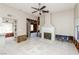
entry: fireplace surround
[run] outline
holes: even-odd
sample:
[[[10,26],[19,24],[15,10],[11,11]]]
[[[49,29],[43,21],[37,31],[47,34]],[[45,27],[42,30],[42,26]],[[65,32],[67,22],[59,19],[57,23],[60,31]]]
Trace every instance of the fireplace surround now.
[[[41,31],[41,38],[44,39],[55,40],[55,28],[51,23],[51,15],[52,14],[49,13],[45,14],[45,20],[44,18],[45,22],[44,26],[42,26]]]

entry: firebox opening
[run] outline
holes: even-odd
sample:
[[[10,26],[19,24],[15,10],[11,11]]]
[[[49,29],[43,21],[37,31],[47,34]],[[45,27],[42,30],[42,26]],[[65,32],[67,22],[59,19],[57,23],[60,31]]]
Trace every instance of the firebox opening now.
[[[47,39],[51,40],[51,33],[44,32],[44,38]]]

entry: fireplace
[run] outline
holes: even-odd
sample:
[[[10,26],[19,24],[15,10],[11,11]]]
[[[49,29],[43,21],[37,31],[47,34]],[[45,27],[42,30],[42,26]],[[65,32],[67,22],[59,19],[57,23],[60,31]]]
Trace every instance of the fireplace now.
[[[44,32],[44,38],[47,39],[51,40],[51,33]]]
[[[43,27],[42,25],[41,32],[41,38],[44,39],[55,40],[55,29],[53,25],[52,27],[51,20],[51,15],[52,14],[48,13],[46,14],[45,15],[45,23]]]
[[[55,31],[54,27],[44,27],[46,26],[42,27],[41,33],[41,37],[42,39],[46,39],[55,40]]]

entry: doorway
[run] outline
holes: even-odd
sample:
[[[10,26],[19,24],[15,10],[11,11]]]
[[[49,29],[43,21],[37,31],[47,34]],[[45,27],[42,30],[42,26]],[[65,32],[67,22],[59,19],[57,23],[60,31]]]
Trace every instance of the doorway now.
[[[16,41],[17,34],[16,36],[17,33],[15,32],[17,31],[16,28],[16,21],[17,20],[13,19],[2,17],[1,20],[2,18],[2,22],[0,24],[0,37],[1,41],[0,39],[1,45],[2,45],[6,43],[11,43]],[[2,39],[1,40],[1,38],[2,38]]]
[[[31,38],[37,37],[38,29],[38,21],[37,20],[27,19],[27,37],[33,37]]]

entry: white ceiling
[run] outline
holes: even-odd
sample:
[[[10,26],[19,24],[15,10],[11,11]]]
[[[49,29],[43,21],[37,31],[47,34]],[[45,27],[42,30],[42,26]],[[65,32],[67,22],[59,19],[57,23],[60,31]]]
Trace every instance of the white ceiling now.
[[[70,9],[74,8],[75,4],[73,3],[42,3],[41,7],[43,5],[47,6],[46,7],[45,10],[50,10],[50,12],[57,12]],[[7,3],[4,5],[8,5],[8,6],[16,8],[21,10],[27,13],[32,14],[32,10],[33,11],[35,10],[30,7],[34,7],[38,8],[38,3]],[[32,15],[37,15],[37,13],[36,13]]]

